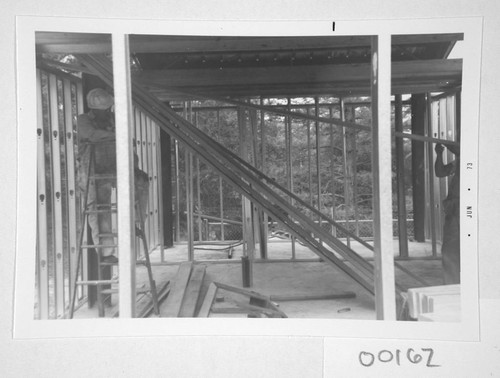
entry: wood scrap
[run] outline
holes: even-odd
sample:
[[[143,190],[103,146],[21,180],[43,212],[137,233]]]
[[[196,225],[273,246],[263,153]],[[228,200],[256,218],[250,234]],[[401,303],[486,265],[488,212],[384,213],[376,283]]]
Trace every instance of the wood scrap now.
[[[186,288],[183,301],[179,313],[179,317],[194,317],[200,294],[201,289],[205,275],[206,271],[206,265],[198,265],[193,268],[192,273]]]
[[[209,287],[201,307],[198,313],[198,317],[208,317],[213,303],[215,299],[218,288],[216,284],[212,282]]]
[[[177,274],[175,278],[172,282],[170,293],[165,302],[160,307],[160,317],[178,317],[180,312],[185,293],[189,280],[193,266],[192,262],[184,262],[180,264]]]
[[[287,295],[271,295],[270,298],[271,301],[279,302],[288,301],[298,301],[319,300],[342,299],[354,298],[357,295],[353,292],[338,292],[336,293],[314,294],[303,294],[293,295],[295,294]]]

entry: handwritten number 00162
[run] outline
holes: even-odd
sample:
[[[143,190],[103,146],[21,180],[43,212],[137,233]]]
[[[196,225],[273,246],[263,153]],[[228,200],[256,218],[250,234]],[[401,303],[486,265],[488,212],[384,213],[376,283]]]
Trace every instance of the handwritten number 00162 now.
[[[373,366],[376,360],[377,360],[383,363],[388,363],[393,361],[399,366],[401,363],[401,350],[397,348],[394,353],[389,350],[382,350],[376,355],[372,353],[364,351],[360,352],[358,357],[361,365],[368,367]],[[414,349],[409,348],[406,353],[406,358],[410,363],[414,364],[418,364],[424,360],[423,354],[415,353]],[[440,365],[432,364],[432,360],[434,353],[433,348],[421,348],[422,352],[426,352],[427,356],[426,367],[439,367]]]

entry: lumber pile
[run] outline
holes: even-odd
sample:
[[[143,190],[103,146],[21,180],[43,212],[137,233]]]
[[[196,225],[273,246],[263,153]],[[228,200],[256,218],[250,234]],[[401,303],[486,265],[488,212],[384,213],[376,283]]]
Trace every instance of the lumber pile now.
[[[160,317],[194,317],[206,271],[206,265],[195,265],[191,262],[185,262],[180,265],[176,276],[171,282],[170,292],[165,302],[160,305]]]
[[[211,313],[218,314],[245,314],[251,318],[288,318],[269,297],[256,292],[237,287],[232,286],[217,282],[212,282],[209,287],[204,299],[203,303],[198,313],[198,317],[208,317]],[[217,297],[217,295],[224,291],[231,295],[227,298]],[[221,299],[218,303],[223,305],[213,305],[217,302],[217,298]]]
[[[407,289],[406,298],[409,318],[422,321],[434,321],[453,322],[460,321],[460,311],[461,307],[460,294],[460,285],[447,285]]]
[[[136,318],[145,318],[149,316],[153,313],[154,306],[152,297],[149,294],[149,288],[141,295],[137,295],[136,306]],[[158,301],[159,303],[166,298],[170,291],[170,281],[165,281],[161,286],[157,287]],[[119,317],[119,305],[117,304],[111,308],[109,317]],[[137,293],[139,293],[143,290],[139,289]]]
[[[185,262],[180,265],[176,275],[170,282],[168,297],[160,305],[160,317],[209,317],[210,313],[239,314],[245,314],[249,317],[285,318],[287,317],[269,297],[253,291],[216,282],[211,282],[208,287],[204,296],[202,295],[206,270],[206,265],[195,265],[191,262]],[[220,302],[223,306],[213,306],[217,299],[217,295],[224,291],[230,294],[226,299],[219,295]]]

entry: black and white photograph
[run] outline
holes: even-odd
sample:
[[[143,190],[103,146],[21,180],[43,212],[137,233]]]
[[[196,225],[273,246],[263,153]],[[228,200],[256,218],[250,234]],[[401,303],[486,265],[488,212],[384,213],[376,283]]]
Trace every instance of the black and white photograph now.
[[[114,115],[113,60],[121,59],[113,53],[111,34],[36,32],[37,73],[37,202],[38,225],[35,318],[119,317],[119,257],[127,254],[135,265],[136,290],[131,290],[134,317],[223,317],[361,319],[460,322],[460,148],[462,61],[455,52],[464,38],[464,33],[393,35],[390,42],[391,71],[390,118],[381,123],[374,109],[379,104],[378,80],[384,79],[377,70],[378,36],[246,37],[130,35],[127,67],[130,73],[132,106],[127,124],[118,124]],[[133,238],[130,249],[119,251],[116,145],[116,129],[129,128],[133,158]],[[390,130],[391,142],[380,151],[377,128]],[[377,253],[394,260],[393,267],[377,263]],[[383,166],[382,152],[390,153],[393,167]],[[379,180],[391,184],[391,191],[380,192]]]
[[[448,343],[477,342],[481,339],[480,264],[478,213],[481,142],[482,18],[474,17],[430,19],[285,21],[280,22],[41,17],[24,15],[16,17],[16,75],[18,132],[15,272],[12,335],[16,340],[137,338],[145,346],[147,339],[192,337],[206,341],[229,337],[229,343],[256,338],[325,341],[306,352],[323,360],[323,372],[335,373],[337,361],[325,356],[333,352],[356,365],[352,373],[374,368],[374,374],[396,366],[441,367],[437,347],[422,342]],[[360,337],[371,340],[362,348],[353,342]],[[379,348],[371,341],[384,340]]]

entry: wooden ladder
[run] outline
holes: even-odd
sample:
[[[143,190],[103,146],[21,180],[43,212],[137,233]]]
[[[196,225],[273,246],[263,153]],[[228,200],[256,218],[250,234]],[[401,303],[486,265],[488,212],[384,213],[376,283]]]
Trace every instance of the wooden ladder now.
[[[95,164],[94,159],[94,146],[91,145],[89,166],[88,170],[86,188],[82,216],[81,228],[79,238],[76,269],[73,275],[69,318],[72,319],[75,311],[75,300],[78,286],[86,285],[89,286],[95,286],[97,290],[97,301],[99,317],[104,317],[105,313],[104,308],[105,300],[113,294],[118,292],[118,289],[112,288],[103,288],[103,286],[118,285],[118,279],[112,279],[103,278],[104,274],[103,270],[119,263],[104,262],[101,252],[103,248],[111,248],[117,251],[119,246],[116,243],[107,245],[98,244],[100,241],[93,241],[93,244],[83,244],[83,239],[84,231],[87,225],[89,214],[117,214],[117,208],[112,204],[96,204],[95,209],[89,209],[88,204],[89,190],[91,181],[106,180],[113,180],[116,184],[116,175],[112,174],[92,174],[92,168]],[[158,295],[155,281],[153,277],[149,253],[148,245],[144,229],[143,213],[139,202],[136,206],[137,214],[140,214],[139,219],[136,219],[135,226],[135,236],[139,239],[142,244],[144,252],[144,259],[138,259],[136,250],[136,264],[139,266],[145,266],[147,270],[149,285],[148,289],[140,287],[136,291],[137,294],[150,294],[152,298],[155,315],[159,315]],[[84,249],[95,249],[97,258],[97,279],[87,280],[79,280],[78,275],[83,255]],[[118,237],[118,233],[100,233],[99,236]]]

